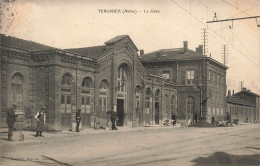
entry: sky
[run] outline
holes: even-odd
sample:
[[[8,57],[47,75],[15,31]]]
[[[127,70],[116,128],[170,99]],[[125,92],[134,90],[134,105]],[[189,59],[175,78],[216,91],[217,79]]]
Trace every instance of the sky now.
[[[205,23],[213,20],[216,12],[216,20],[245,17],[260,16],[260,0],[112,0],[43,0],[0,0],[0,33],[10,36],[32,41],[61,49],[68,48],[76,48],[102,45],[110,39],[118,35],[129,35],[139,50],[143,49],[145,53],[161,49],[178,48],[183,47],[183,41],[188,41],[188,45],[189,49],[194,50],[198,45],[202,44],[202,29],[206,28],[207,36],[207,55],[222,63],[223,63],[223,45],[227,45],[227,66],[229,67],[227,71],[227,89],[238,91],[240,90],[240,82],[243,82],[244,86],[254,92],[260,94],[260,27],[257,27],[257,22],[260,26],[260,18],[256,19],[248,19],[233,21],[213,23]],[[118,11],[113,13],[108,13],[104,10],[114,10]],[[126,10],[131,12],[126,14]]]

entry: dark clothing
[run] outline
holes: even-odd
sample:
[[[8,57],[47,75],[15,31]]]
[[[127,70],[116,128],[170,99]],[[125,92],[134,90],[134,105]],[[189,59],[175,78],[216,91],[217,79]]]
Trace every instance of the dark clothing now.
[[[43,131],[44,129],[44,116],[45,116],[43,112],[39,113],[39,114],[37,118],[39,119],[37,126],[37,131]]]
[[[195,112],[194,118],[195,124],[197,122],[197,118],[198,118],[197,112]]]
[[[81,119],[81,114],[78,110],[76,113],[76,120],[77,124],[76,127],[76,131],[79,132],[79,127]]]
[[[38,120],[37,125],[36,138],[39,134],[39,136],[42,136],[42,133],[44,129],[45,119],[45,113],[40,111],[41,112],[38,112],[35,116],[36,119]]]
[[[7,116],[6,120],[7,118],[8,132],[8,140],[11,140],[12,138],[12,134],[14,127],[15,117],[16,119],[17,115],[15,115],[15,109],[13,108],[9,108],[6,113],[7,113]]]
[[[105,114],[109,115],[112,123],[112,130],[117,130],[116,126],[115,125],[115,121],[117,118],[117,117],[116,113],[112,110],[109,111]]]
[[[174,126],[176,123],[176,116],[174,115],[172,115],[171,119],[172,119],[173,122],[172,122]]]

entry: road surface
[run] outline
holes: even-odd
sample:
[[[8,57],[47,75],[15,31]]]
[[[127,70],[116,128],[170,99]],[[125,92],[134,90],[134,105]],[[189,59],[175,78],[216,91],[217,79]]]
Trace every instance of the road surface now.
[[[1,148],[1,161],[2,165],[14,165],[18,166],[23,165],[43,165],[54,166],[58,165],[71,166],[88,166],[92,165],[105,166],[109,165],[122,166],[133,166],[137,165],[148,166],[155,165],[153,166],[194,165],[260,165],[260,124],[245,124],[232,127],[206,128],[182,127],[159,127],[141,128],[122,132],[123,128],[119,128],[119,131],[107,131],[87,134],[81,131],[82,135],[73,137],[64,135],[64,137],[39,138],[39,141],[25,144],[6,143],[2,141]]]

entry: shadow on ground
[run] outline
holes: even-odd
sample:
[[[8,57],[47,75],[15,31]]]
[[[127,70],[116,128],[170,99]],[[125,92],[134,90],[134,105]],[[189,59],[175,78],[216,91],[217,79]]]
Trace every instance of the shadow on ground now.
[[[193,160],[192,162],[196,163],[195,164],[194,166],[208,165],[212,166],[216,166],[221,165],[221,166],[225,165],[244,166],[259,166],[260,164],[260,154],[250,155],[234,155],[223,152],[217,152],[207,157],[199,157]]]

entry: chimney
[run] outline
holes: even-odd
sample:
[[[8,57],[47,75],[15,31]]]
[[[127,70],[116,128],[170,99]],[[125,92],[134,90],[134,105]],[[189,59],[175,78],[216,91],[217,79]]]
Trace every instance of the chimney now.
[[[234,94],[234,89],[232,95],[233,97]]]
[[[198,45],[200,46],[196,48],[196,52],[200,54],[203,54],[203,46],[202,45]]]
[[[140,56],[144,55],[144,50],[140,50]]]
[[[188,41],[183,41],[183,45],[184,53],[186,53],[188,49]]]
[[[228,97],[231,97],[231,92],[232,91],[228,90]]]
[[[247,89],[243,87],[242,90],[242,91],[246,91]]]

